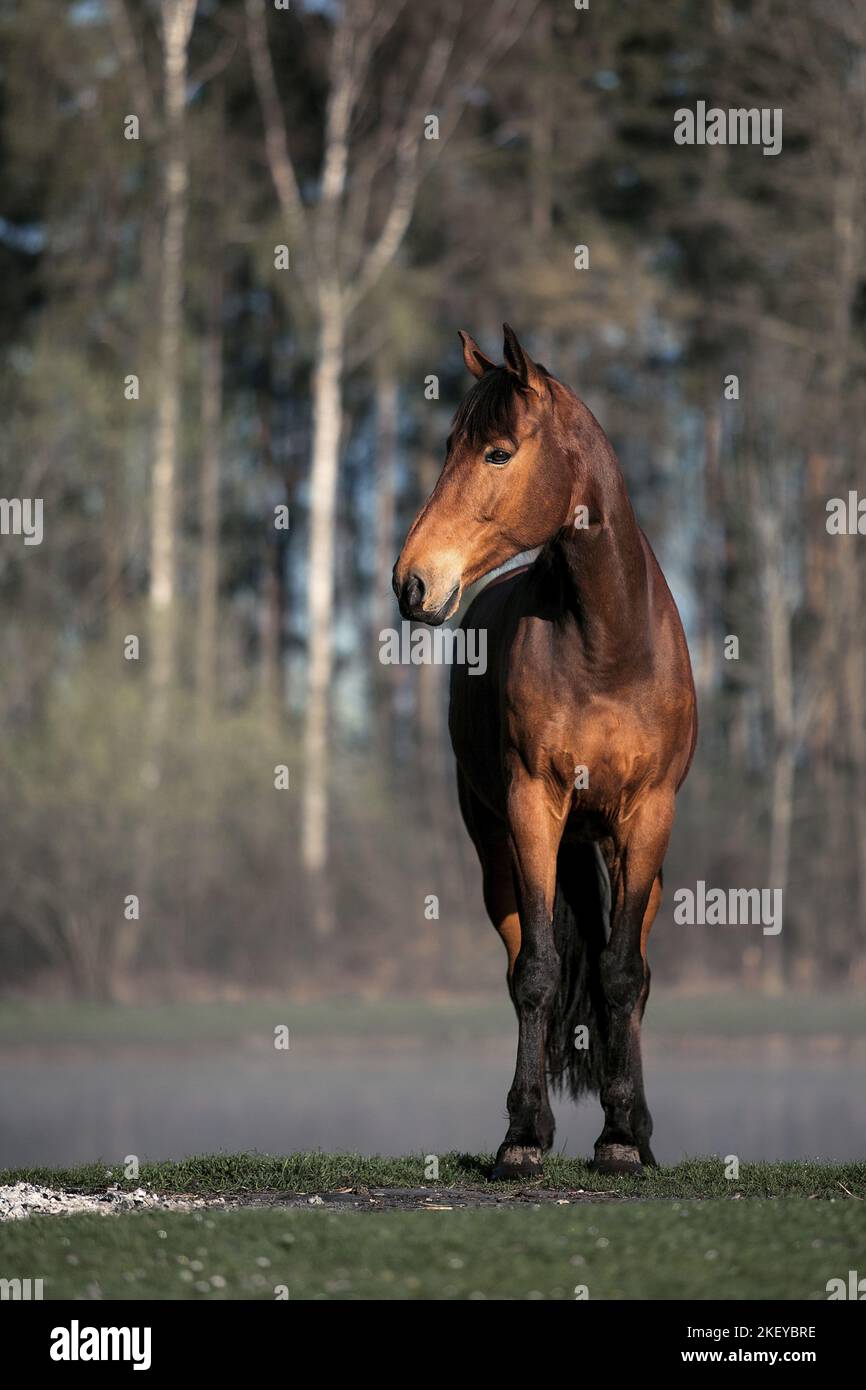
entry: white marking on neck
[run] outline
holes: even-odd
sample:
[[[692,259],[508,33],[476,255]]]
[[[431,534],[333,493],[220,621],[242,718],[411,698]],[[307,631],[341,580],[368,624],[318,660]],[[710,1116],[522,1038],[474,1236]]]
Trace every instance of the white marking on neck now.
[[[519,553],[485,575],[477,583],[476,592],[480,592],[489,585],[492,581],[513,570],[533,563],[540,553],[541,546],[530,550]]]

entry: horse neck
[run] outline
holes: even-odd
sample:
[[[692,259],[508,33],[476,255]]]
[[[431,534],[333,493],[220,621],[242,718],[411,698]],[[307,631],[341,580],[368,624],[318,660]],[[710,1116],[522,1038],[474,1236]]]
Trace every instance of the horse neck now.
[[[569,518],[548,544],[550,567],[558,579],[561,606],[576,620],[586,639],[594,647],[633,648],[647,630],[645,618],[648,595],[648,581],[643,543],[617,459],[604,431],[585,406],[577,402],[572,431],[574,481]],[[573,524],[587,517],[575,509],[587,507],[588,527]]]

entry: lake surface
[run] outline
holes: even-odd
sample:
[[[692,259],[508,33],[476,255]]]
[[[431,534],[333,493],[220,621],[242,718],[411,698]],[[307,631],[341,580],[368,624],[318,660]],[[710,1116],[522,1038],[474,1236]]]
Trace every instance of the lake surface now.
[[[505,1099],[513,1068],[512,1043],[463,1044],[402,1052],[359,1044],[335,1054],[297,1050],[281,1053],[151,1051],[129,1056],[0,1054],[0,1166],[67,1165],[100,1158],[113,1163],[132,1153],[143,1159],[177,1159],[197,1153],[249,1150],[272,1152],[315,1149],[401,1154],[494,1150],[505,1133]],[[661,1162],[674,1162],[688,1155],[737,1154],[741,1160],[815,1158],[850,1161],[866,1156],[866,1062],[844,1058],[808,1059],[771,1055],[757,1044],[753,1058],[727,1061],[701,1057],[650,1055],[646,1063],[648,1097],[655,1121],[654,1151]],[[572,1156],[589,1155],[602,1123],[599,1103],[592,1098],[579,1105],[558,1103],[556,1148]]]

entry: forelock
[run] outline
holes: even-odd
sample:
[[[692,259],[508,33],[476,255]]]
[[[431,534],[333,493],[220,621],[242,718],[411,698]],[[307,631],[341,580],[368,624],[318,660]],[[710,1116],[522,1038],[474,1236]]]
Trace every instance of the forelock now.
[[[464,398],[455,415],[452,428],[455,435],[464,436],[471,447],[476,447],[493,438],[514,438],[517,402],[524,390],[513,373],[502,367],[487,370]]]

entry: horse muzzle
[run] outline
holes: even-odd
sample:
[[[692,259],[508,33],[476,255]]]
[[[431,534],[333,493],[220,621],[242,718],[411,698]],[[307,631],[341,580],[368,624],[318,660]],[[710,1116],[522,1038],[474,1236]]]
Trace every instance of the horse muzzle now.
[[[453,585],[444,601],[435,606],[435,598],[431,595],[424,579],[417,573],[411,573],[400,583],[395,570],[393,581],[393,588],[398,601],[401,616],[405,619],[423,622],[432,626],[438,626],[450,616],[456,607],[455,599],[458,595],[460,587],[459,581]]]

